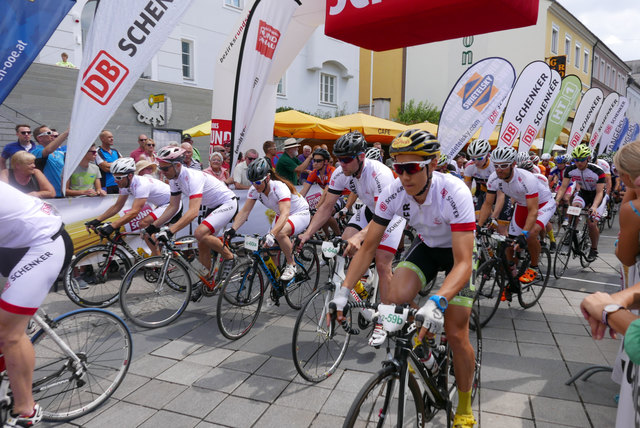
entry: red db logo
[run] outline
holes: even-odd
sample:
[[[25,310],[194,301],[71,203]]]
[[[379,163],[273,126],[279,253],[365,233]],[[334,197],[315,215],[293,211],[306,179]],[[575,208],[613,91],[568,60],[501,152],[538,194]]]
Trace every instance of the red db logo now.
[[[531,145],[537,133],[535,128],[530,125],[529,125],[523,134],[521,138],[523,141],[530,145]]]
[[[101,105],[106,105],[129,73],[128,69],[105,51],[101,50],[96,56],[83,76],[81,90]]]
[[[504,133],[500,138],[505,143],[510,146],[512,145],[518,133],[519,129],[519,128],[514,125],[514,124],[510,122],[507,126]]]

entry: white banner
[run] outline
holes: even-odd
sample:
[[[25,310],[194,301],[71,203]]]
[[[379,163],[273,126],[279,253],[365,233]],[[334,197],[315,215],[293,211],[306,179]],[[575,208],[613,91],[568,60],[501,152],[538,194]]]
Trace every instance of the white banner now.
[[[551,76],[547,90],[543,97],[539,97],[532,106],[532,113],[527,115],[527,119],[523,124],[518,150],[520,152],[528,152],[531,146],[542,126],[545,122],[551,106],[560,92],[561,82],[561,75],[555,70],[551,70]],[[538,150],[542,150],[544,147],[537,147]],[[533,109],[534,106],[538,108]]]
[[[534,61],[527,65],[520,74],[517,80],[509,98],[500,130],[498,141],[498,147],[505,146],[513,146],[523,130],[525,123],[529,121],[529,118],[536,114],[549,87],[551,76],[551,71],[548,65],[542,61]]]
[[[186,0],[171,2],[154,2],[147,0],[110,0],[100,2],[84,48],[83,57],[75,92],[62,185],[64,185],[99,134],[145,69],[153,56],[164,43],[175,26],[191,4],[191,0]]]
[[[627,98],[623,96],[620,96],[618,106],[615,112],[606,123],[603,129],[599,147],[598,148],[598,155],[604,152],[610,151],[621,130],[629,103]]]
[[[619,95],[614,92],[607,96],[604,100],[596,118],[589,143],[589,147],[594,150],[602,135],[605,126],[618,108],[619,100]]]
[[[466,70],[456,83],[444,104],[439,121],[437,136],[441,146],[441,152],[448,155],[452,159],[471,138],[506,97],[513,86],[515,79],[515,71],[511,63],[503,58],[491,57],[477,62]]]
[[[482,126],[479,134],[478,139],[482,139],[489,140],[494,131],[506,105],[511,91],[510,91],[489,116]]]
[[[567,148],[567,153],[571,154],[572,150],[580,143],[590,125],[592,124],[603,101],[603,94],[601,90],[597,88],[591,88],[584,94],[575,114],[568,141]]]

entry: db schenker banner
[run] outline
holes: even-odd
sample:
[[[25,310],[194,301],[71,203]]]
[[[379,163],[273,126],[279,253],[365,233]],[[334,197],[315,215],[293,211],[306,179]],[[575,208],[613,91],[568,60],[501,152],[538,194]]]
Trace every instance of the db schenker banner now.
[[[591,88],[584,94],[575,114],[573,124],[571,128],[567,145],[567,153],[570,154],[577,145],[581,142],[589,127],[593,122],[602,104],[604,98],[601,90],[597,88]]]

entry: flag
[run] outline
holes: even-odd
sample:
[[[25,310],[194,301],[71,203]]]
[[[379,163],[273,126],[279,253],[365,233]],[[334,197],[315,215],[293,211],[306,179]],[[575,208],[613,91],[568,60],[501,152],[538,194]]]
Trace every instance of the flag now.
[[[498,121],[501,116],[509,98],[510,91],[505,97],[489,116],[482,126],[479,134],[478,139],[483,139],[488,140],[491,136],[496,126]]]
[[[538,97],[531,107],[531,114],[527,115],[527,120],[523,122],[523,126],[518,149],[519,152],[528,152],[533,142],[546,119],[547,115],[552,104],[560,91],[561,85],[561,78],[559,73],[555,70],[551,70],[551,76],[547,90],[543,97]]]
[[[563,78],[561,84],[560,91],[550,108],[546,123],[544,139],[544,144],[543,153],[550,153],[552,148],[559,136],[569,115],[574,108],[581,93],[582,84],[578,76],[574,75],[570,75]]]
[[[629,121],[627,117],[624,117],[620,124],[616,129],[616,133],[614,135],[613,139],[614,143],[611,152],[614,152],[618,150],[620,146],[626,135],[629,128]]]
[[[618,106],[614,113],[610,115],[610,117],[605,124],[598,148],[598,155],[604,152],[610,151],[613,145],[614,139],[614,134],[616,139],[623,122],[629,104],[627,97],[620,96]]]
[[[599,141],[602,135],[605,126],[618,108],[619,100],[619,96],[617,93],[613,92],[605,98],[599,111],[595,121],[589,145],[592,151],[596,149],[596,145]]]
[[[573,123],[571,129],[567,146],[567,153],[571,153],[574,148],[581,142],[588,128],[592,124],[599,109],[603,101],[603,94],[601,90],[597,88],[591,88],[584,94],[575,114]]]

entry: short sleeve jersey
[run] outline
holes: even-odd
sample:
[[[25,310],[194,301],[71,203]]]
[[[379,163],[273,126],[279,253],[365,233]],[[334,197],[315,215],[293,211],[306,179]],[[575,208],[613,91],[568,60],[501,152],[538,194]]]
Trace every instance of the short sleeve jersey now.
[[[547,202],[552,196],[547,184],[545,190],[541,181],[533,173],[516,167],[513,171],[512,179],[508,182],[499,178],[495,172],[491,174],[487,183],[488,192],[495,193],[499,190],[503,192],[518,204],[523,206],[527,205],[527,199],[538,197],[539,204]]]
[[[279,202],[290,201],[290,215],[309,210],[309,207],[306,199],[297,194],[292,194],[291,192],[285,183],[271,179],[269,182],[270,190],[268,196],[260,192],[252,185],[248,192],[247,197],[249,199],[258,200],[266,207],[273,210],[279,215]]]
[[[595,191],[597,184],[605,183],[605,172],[598,166],[592,163],[588,163],[585,169],[582,171],[574,164],[565,167],[563,178],[568,178],[573,182],[577,182],[583,191]]]
[[[318,174],[318,170],[314,170],[309,174],[307,178],[307,182],[311,184],[318,184],[321,188],[325,188],[327,184],[329,184],[332,175],[336,168],[328,164],[324,173],[324,178]]]
[[[336,168],[331,177],[329,184],[329,192],[335,194],[341,194],[345,189],[355,193],[366,206],[373,212],[380,193],[394,181],[393,174],[390,169],[383,164],[375,160],[365,158],[362,172],[359,179],[352,176],[347,176],[343,173],[342,166]]]
[[[209,208],[215,208],[231,200],[235,195],[223,182],[212,176],[201,171],[186,167],[183,165],[179,174],[176,178],[170,180],[169,186],[172,195],[184,193],[189,199],[202,198],[201,204]]]
[[[464,182],[452,175],[433,172],[430,186],[424,203],[419,205],[412,196],[406,193],[399,178],[383,190],[379,198],[379,202],[375,210],[374,221],[384,226],[388,225],[394,215],[402,216],[418,233],[422,241],[430,247],[452,248],[451,232],[464,231],[475,231],[476,227],[473,200],[470,190]]]
[[[120,188],[118,192],[122,195],[131,195],[135,199],[147,199],[147,201],[157,207],[165,205],[169,203],[171,193],[169,185],[161,181],[148,176],[144,176],[134,175],[128,188]]]
[[[603,159],[597,159],[596,161],[596,165],[598,166],[604,171],[605,175],[610,175],[611,173],[611,168],[608,162]]]
[[[476,180],[476,184],[485,185],[489,177],[495,170],[490,158],[484,168],[480,168],[475,161],[469,161],[464,168],[464,176],[465,178],[469,177]]]

